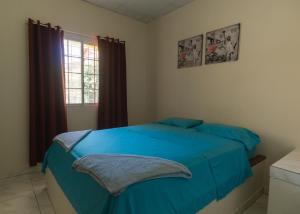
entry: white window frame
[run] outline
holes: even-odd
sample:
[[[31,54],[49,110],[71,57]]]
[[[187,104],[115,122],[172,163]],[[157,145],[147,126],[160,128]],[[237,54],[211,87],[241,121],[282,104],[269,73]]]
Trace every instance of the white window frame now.
[[[82,43],[81,44],[81,55],[80,60],[81,58],[81,103],[70,103],[66,102],[67,106],[81,106],[86,105],[91,106],[98,105],[99,99],[98,102],[92,103],[85,103],[84,96],[84,56],[83,45],[85,44],[92,45],[96,46],[98,41],[96,37],[90,37],[78,34],[73,33],[69,33],[65,32],[64,35],[64,39],[69,40],[71,40]],[[96,88],[95,90],[99,90],[99,86],[98,85],[98,89]],[[69,89],[65,88],[64,89],[65,91]],[[100,62],[98,60],[98,66]],[[65,54],[64,57],[66,56]]]

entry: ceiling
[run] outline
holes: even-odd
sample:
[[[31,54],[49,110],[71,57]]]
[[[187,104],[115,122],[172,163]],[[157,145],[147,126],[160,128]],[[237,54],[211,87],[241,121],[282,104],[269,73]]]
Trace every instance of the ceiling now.
[[[155,19],[175,10],[178,8],[183,6],[193,1],[194,0],[83,0],[85,1],[106,9],[113,11],[118,13],[135,19],[142,22],[147,23]]]

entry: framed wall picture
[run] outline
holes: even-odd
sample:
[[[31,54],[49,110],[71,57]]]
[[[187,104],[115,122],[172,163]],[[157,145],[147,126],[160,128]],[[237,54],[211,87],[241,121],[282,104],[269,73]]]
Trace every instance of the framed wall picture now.
[[[179,41],[178,44],[178,68],[183,68],[196,66],[200,66],[202,63],[203,42],[203,35],[199,35],[194,37],[193,37]]]
[[[237,24],[226,27],[206,33],[206,37],[205,60],[205,64],[221,63],[224,62],[234,61],[238,60],[239,55],[239,51],[240,29],[240,24],[241,23]]]

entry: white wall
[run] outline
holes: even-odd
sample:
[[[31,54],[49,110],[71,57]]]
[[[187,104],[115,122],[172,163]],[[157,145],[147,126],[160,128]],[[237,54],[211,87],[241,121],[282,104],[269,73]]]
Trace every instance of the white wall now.
[[[147,25],[97,7],[79,0],[2,0],[0,4],[0,25],[1,29],[0,38],[0,96],[1,100],[0,111],[0,177],[15,175],[28,167],[28,144],[29,118],[28,73],[27,18],[39,19],[43,22],[50,22],[54,25],[60,25],[63,29],[89,35],[114,36],[126,41],[127,61],[128,97],[129,123],[134,124],[151,120],[150,98],[150,94],[147,69],[148,57],[148,48]],[[70,129],[94,128],[96,124],[96,109],[90,106],[85,108],[72,107],[68,109],[68,119]]]
[[[263,142],[258,151],[267,155],[270,163],[276,160],[293,148],[300,147],[299,123],[300,119],[300,39],[299,14],[300,0],[253,0],[249,1],[231,0],[222,1],[218,0],[197,0],[192,3],[154,22],[150,26],[154,33],[152,41],[154,63],[153,68],[155,75],[154,79],[155,85],[155,112],[157,118],[172,116],[183,116],[195,118],[201,118],[207,121],[225,123],[248,127],[261,135]],[[240,59],[236,62],[217,64],[184,69],[177,69],[177,41],[186,38],[240,22],[241,24]]]

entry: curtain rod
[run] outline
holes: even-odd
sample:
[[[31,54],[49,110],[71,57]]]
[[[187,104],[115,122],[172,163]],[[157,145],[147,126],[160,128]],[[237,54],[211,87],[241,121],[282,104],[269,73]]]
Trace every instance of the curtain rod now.
[[[72,31],[68,30],[63,30],[64,32],[77,35],[86,37],[94,39],[98,38],[96,37],[98,36],[93,36],[86,34],[84,34]]]
[[[28,22],[31,23],[35,24],[35,23],[39,25],[47,27],[52,28],[51,23],[43,23],[39,21],[41,20],[34,21],[33,19],[29,18],[28,17]],[[52,27],[59,29],[57,30],[61,30],[61,27],[59,26],[54,26]]]
[[[99,38],[104,40],[105,39],[113,39],[115,38],[111,38],[107,36],[106,37],[97,36],[93,36],[89,35],[76,32],[68,30],[63,30],[64,32],[77,35],[82,36],[93,39],[96,39],[98,37],[99,37]],[[125,43],[125,41],[121,41],[121,40],[118,42]]]
[[[97,36],[93,36],[85,34],[83,34],[76,32],[68,30],[65,30],[63,29],[59,26],[53,26],[56,27],[58,29],[60,29],[67,33],[74,34],[81,36],[88,37],[86,38],[96,39],[98,37],[101,39],[114,39],[107,36],[105,37]],[[32,19],[30,18],[29,17],[28,22],[36,23],[43,26],[50,27],[51,27],[51,24],[49,23],[41,23],[39,20],[35,21]],[[121,43],[125,43],[125,41],[120,41]]]

